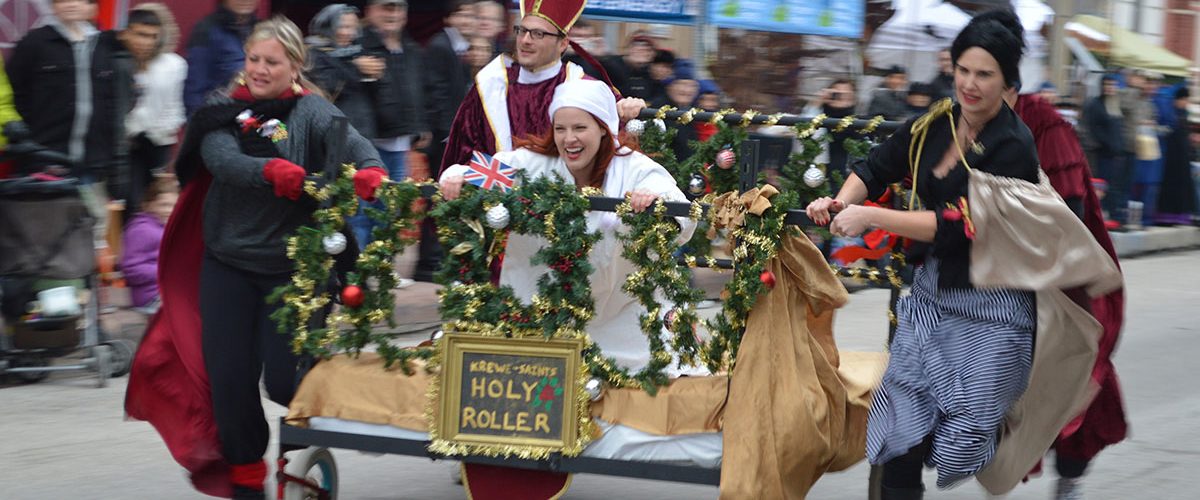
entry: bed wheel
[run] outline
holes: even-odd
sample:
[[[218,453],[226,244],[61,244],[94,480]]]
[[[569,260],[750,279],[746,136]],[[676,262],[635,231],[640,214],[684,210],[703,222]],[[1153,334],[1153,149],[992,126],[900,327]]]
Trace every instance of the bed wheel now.
[[[302,479],[321,488],[316,490],[305,484],[293,481],[286,482],[283,489],[282,500],[337,500],[338,476],[336,463],[331,452],[326,448],[310,447],[297,452],[289,459],[285,469],[286,474]]]

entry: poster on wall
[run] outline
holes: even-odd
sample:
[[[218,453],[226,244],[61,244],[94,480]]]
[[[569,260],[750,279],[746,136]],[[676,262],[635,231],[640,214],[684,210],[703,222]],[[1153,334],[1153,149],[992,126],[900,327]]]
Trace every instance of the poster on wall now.
[[[862,36],[865,13],[865,0],[709,0],[709,22],[721,28],[736,28],[763,31],[856,38]]]

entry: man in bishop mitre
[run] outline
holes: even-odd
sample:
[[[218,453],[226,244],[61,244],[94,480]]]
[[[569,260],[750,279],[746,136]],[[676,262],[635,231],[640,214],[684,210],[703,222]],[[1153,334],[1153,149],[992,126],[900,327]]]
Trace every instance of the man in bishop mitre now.
[[[587,78],[581,66],[561,60],[569,46],[596,67],[602,67],[579,46],[569,40],[567,34],[586,6],[586,0],[522,0],[520,4],[521,22],[513,28],[513,46],[511,52],[500,55],[479,71],[452,124],[441,168],[456,164],[467,164],[475,150],[489,154],[514,149],[514,139],[543,134],[551,127],[548,109],[556,87],[565,81]],[[614,99],[618,99],[618,110],[622,122],[635,117],[645,106],[644,100],[633,98],[621,99],[614,89]]]

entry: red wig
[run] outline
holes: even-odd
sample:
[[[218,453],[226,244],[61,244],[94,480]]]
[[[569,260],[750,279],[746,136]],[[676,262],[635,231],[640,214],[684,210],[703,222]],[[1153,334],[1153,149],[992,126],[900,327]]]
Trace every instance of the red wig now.
[[[629,152],[619,153],[614,145],[606,124],[592,114],[593,119],[603,132],[597,152],[593,160],[591,176],[587,179],[587,184],[579,187],[589,187],[602,188],[607,170],[614,156],[626,156],[639,149],[639,145],[637,139],[624,131],[619,132],[618,139],[622,147],[628,148]],[[540,135],[528,135],[515,141],[515,148],[525,148],[536,153],[557,158],[560,154],[554,139],[553,125],[548,131]]]

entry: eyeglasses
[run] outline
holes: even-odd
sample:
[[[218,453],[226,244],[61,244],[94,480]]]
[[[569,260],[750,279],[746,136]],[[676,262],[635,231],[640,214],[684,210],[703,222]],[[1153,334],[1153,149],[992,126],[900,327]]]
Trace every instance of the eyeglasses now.
[[[519,40],[523,35],[528,34],[535,40],[542,40],[547,36],[552,36],[556,38],[565,38],[564,34],[556,32],[550,32],[538,29],[527,29],[519,25],[513,27],[513,34],[515,39]]]

